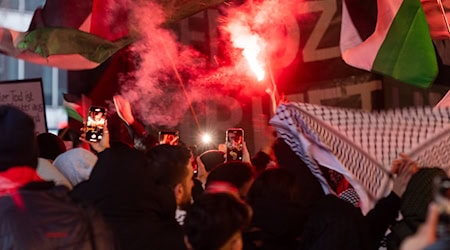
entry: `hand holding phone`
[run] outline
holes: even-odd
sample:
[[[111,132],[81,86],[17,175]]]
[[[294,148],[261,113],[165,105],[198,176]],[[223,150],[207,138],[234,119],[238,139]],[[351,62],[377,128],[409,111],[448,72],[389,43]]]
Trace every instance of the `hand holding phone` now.
[[[226,130],[226,160],[227,162],[232,161],[242,161],[243,159],[244,135],[244,130],[241,128],[231,128]]]
[[[178,145],[179,139],[179,132],[177,131],[160,131],[159,134],[159,144],[165,144],[174,145]]]
[[[106,125],[106,108],[103,107],[91,106],[88,112],[87,121],[85,122],[84,135],[85,140],[89,142],[96,142],[100,141],[103,137],[103,135]]]

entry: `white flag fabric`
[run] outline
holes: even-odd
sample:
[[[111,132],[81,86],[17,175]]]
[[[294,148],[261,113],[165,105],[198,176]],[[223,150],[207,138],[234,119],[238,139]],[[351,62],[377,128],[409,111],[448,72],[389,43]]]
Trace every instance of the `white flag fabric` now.
[[[312,172],[318,179],[326,193],[334,193],[321,173],[319,165],[332,169],[344,175],[357,192],[361,200],[361,208],[364,213],[368,212],[378,199],[386,195],[390,190],[390,173],[392,161],[397,158],[400,153],[406,153],[421,166],[428,167],[440,167],[448,172],[450,157],[450,108],[412,108],[375,112],[367,112],[359,110],[336,108],[303,103],[286,103],[279,106],[275,115],[270,122],[280,136],[291,148],[297,155],[303,159]]]

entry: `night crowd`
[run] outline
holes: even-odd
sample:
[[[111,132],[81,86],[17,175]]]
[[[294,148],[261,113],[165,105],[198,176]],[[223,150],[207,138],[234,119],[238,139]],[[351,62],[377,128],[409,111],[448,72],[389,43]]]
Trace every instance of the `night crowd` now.
[[[270,150],[260,151],[251,157],[244,145],[243,161],[225,161],[225,152],[218,150],[195,152],[181,143],[177,145],[159,144],[134,117],[126,100],[115,97],[117,122],[110,118],[100,141],[87,143],[82,137],[82,133],[69,129],[61,130],[59,136],[49,133],[36,134],[33,119],[13,106],[0,106],[0,250],[55,249],[113,249],[132,250],[155,249],[232,250],[236,249],[313,250],[429,249],[450,249],[449,230],[450,218],[434,198],[435,181],[447,178],[446,172],[440,168],[429,166],[419,166],[405,154],[392,163],[392,187],[385,197],[379,199],[373,208],[365,214],[361,212],[359,195],[342,175],[325,167],[320,169],[335,194],[325,194],[319,182],[301,158],[295,154],[285,141],[274,136]]]

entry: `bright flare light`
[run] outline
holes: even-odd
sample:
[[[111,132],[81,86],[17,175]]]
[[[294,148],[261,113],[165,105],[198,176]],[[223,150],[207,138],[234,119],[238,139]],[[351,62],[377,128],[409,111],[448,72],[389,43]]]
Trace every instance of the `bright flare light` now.
[[[260,61],[261,54],[265,47],[265,43],[263,39],[257,34],[251,31],[250,27],[248,25],[244,24],[243,20],[233,20],[226,26],[226,30],[231,34],[231,39],[234,47],[242,49],[242,53],[248,63],[250,68],[256,76],[258,81],[262,81],[265,78],[264,63]]]
[[[201,139],[204,144],[207,144],[211,142],[212,140],[212,139],[210,135],[205,133],[206,134],[203,134]]]

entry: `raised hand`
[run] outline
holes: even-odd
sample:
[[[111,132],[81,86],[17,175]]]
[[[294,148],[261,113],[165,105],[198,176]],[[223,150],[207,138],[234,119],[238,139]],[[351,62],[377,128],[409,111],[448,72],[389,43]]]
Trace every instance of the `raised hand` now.
[[[114,104],[117,112],[119,116],[123,121],[129,125],[133,124],[135,120],[131,110],[130,102],[126,99],[119,95],[115,95],[113,98]]]
[[[405,154],[400,154],[400,158],[393,161],[392,170],[393,175],[394,173],[394,182],[393,189],[392,191],[398,195],[400,197],[402,196],[406,189],[408,183],[413,175],[414,174],[418,171],[418,167],[417,163],[410,158],[410,157]]]

